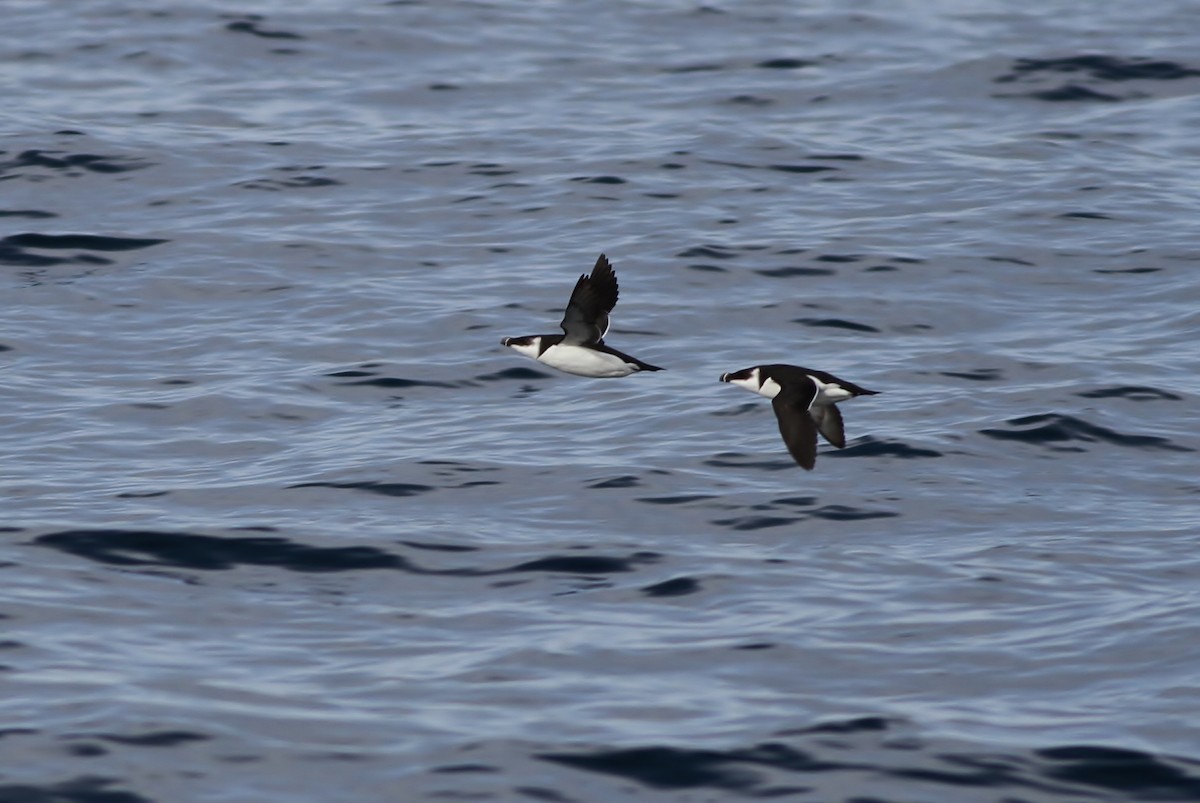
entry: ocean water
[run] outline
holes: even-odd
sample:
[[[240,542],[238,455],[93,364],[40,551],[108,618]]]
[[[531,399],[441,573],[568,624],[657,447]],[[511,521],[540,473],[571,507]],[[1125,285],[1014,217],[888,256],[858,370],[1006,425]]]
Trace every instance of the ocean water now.
[[[0,132],[0,802],[283,801],[1019,801],[1200,800],[1200,483],[1197,479],[1200,299],[1200,77],[1192,4],[831,3],[263,2],[254,5],[100,2],[6,4]],[[608,342],[667,370],[610,381],[562,375],[500,347],[502,336],[555,331],[571,286],[604,251],[622,282]],[[717,381],[721,373],[769,361],[819,367],[881,392],[844,403],[848,448],[823,447],[811,474],[787,457],[769,402]]]

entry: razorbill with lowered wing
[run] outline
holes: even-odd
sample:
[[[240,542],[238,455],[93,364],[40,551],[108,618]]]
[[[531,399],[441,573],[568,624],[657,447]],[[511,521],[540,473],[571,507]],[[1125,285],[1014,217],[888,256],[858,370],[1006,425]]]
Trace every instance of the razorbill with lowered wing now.
[[[830,443],[840,449],[846,447],[842,416],[834,403],[862,395],[874,395],[878,393],[824,372],[786,364],[769,364],[747,368],[720,376],[720,381],[731,383],[771,399],[783,439],[791,455],[802,468],[812,470],[815,464],[818,431]]]
[[[658,371],[662,369],[623,353],[605,344],[603,339],[609,327],[609,314],[617,303],[619,287],[615,274],[606,256],[601,253],[590,275],[581,275],[572,293],[560,325],[564,334],[547,334],[503,338],[502,344],[526,356],[567,373],[596,378],[621,377],[640,371]]]

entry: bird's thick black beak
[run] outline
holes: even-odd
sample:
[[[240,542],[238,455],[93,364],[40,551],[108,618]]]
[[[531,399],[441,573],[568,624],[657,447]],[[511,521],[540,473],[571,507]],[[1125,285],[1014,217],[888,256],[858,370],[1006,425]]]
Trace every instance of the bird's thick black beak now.
[[[729,378],[730,374],[728,372],[721,374],[720,381],[723,382],[730,382]]]

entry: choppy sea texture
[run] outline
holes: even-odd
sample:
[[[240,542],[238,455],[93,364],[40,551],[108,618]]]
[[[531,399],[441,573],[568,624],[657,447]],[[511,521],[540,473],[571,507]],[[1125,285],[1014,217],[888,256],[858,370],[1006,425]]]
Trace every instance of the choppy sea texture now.
[[[1190,4],[1009,7],[1002,3],[869,5],[386,3],[353,7],[316,0],[235,11],[220,5],[10,3],[1,50],[6,89],[0,156],[0,535],[0,663],[8,691],[0,701],[0,800],[108,803],[178,800],[955,800],[1196,800],[1200,795],[1197,737],[1197,379],[1197,61]],[[667,371],[610,382],[563,376],[501,348],[502,336],[554,331],[572,285],[603,250],[622,282],[609,341]],[[843,404],[849,443],[803,473],[785,453],[769,403],[717,382],[720,373],[776,360],[823,369],[882,392]]]

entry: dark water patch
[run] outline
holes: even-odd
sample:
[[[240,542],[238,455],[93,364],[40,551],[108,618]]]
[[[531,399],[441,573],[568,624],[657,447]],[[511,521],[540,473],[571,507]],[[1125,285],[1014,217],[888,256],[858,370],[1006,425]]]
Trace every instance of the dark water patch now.
[[[818,319],[806,318],[792,319],[792,322],[811,327],[826,328],[834,328],[860,332],[873,333],[877,333],[881,331],[873,326],[835,318]]]
[[[517,794],[539,801],[547,801],[547,803],[575,803],[574,799],[566,796],[554,790],[542,787],[522,786],[515,786],[512,791]]]
[[[700,63],[698,64],[686,65],[663,68],[663,72],[669,74],[683,74],[699,72],[711,72],[726,69],[725,65],[718,63]]]
[[[111,733],[79,734],[72,734],[62,737],[66,739],[94,739],[122,745],[142,747],[172,747],[192,742],[207,741],[214,737],[200,733],[182,730],[164,730],[132,735]]]
[[[478,551],[479,547],[465,545],[411,541],[403,539],[400,543],[411,548],[430,551],[441,552],[448,552],[457,553]]]
[[[1060,219],[1077,219],[1100,220],[1111,220],[1112,216],[1101,213],[1093,212],[1069,212],[1058,215]]]
[[[898,513],[890,511],[870,510],[841,505],[828,505],[810,511],[809,515],[817,518],[834,521],[854,521],[898,517]]]
[[[810,66],[816,63],[814,61],[788,57],[767,59],[759,62],[754,66],[763,69],[793,70]]]
[[[169,491],[148,491],[146,492],[124,492],[116,494],[114,498],[125,499],[139,499],[163,497],[169,495]]]
[[[992,262],[1033,267],[1035,263],[1017,258],[1013,257],[995,256],[988,256],[983,259]]]
[[[704,501],[716,498],[715,496],[706,494],[687,494],[683,495],[658,497],[646,497],[636,498],[635,501],[649,504],[662,505],[680,505]]]
[[[299,40],[305,38],[298,34],[280,30],[264,30],[257,25],[264,19],[261,15],[252,14],[226,24],[226,30],[234,32],[247,33],[260,38]]]
[[[639,552],[623,557],[592,555],[552,555],[501,568],[462,567],[443,569],[429,569],[414,564],[402,556],[369,546],[333,547],[314,547],[279,537],[222,537],[180,532],[115,530],[77,530],[52,533],[36,537],[32,543],[106,565],[125,567],[171,568],[202,571],[225,571],[241,566],[271,567],[301,573],[325,573],[374,570],[402,571],[410,574],[466,578],[479,578],[518,573],[542,573],[593,576],[634,571],[640,565],[656,562],[660,557],[657,553]]]
[[[438,476],[452,476],[459,473],[494,472],[500,470],[493,466],[476,466],[452,460],[442,460],[432,459],[418,461],[418,464],[437,467],[433,472]]]
[[[560,574],[581,575],[609,574],[633,571],[636,564],[649,561],[647,557],[635,555],[628,558],[618,558],[607,556],[550,556],[522,563],[501,571],[509,573],[526,572],[543,572]]]
[[[1092,272],[1099,274],[1144,274],[1160,272],[1163,269],[1154,267],[1134,267],[1136,268],[1118,269],[1096,269]]]
[[[1102,388],[1091,391],[1086,391],[1074,394],[1081,397],[1097,399],[1116,398],[1123,398],[1138,401],[1163,400],[1182,400],[1183,397],[1167,391],[1147,386],[1113,386],[1115,387]]]
[[[91,172],[109,174],[126,172],[151,166],[151,163],[118,156],[107,156],[95,154],[81,153],[61,155],[63,151],[32,149],[21,152],[13,159],[6,161],[0,161],[0,174],[11,170],[32,167],[45,168],[54,170],[67,171],[67,175],[79,175],[74,171],[82,169]]]
[[[1044,773],[1052,778],[1106,791],[1115,791],[1127,796],[1127,800],[1200,800],[1200,761],[1164,759],[1141,751],[1109,747],[1084,745],[1052,748],[1036,751],[1035,755],[1045,761]]]
[[[481,381],[530,380],[552,378],[552,375],[546,372],[523,366],[516,366],[492,373],[476,376],[476,380]]]
[[[274,191],[297,188],[312,188],[341,185],[341,181],[327,177],[303,175],[282,179],[254,179],[238,182],[232,185],[244,189]]]
[[[11,736],[18,736],[35,735],[39,733],[38,730],[30,728],[17,727],[15,728],[0,728],[0,740]]]
[[[782,267],[784,268],[756,270],[755,273],[764,276],[774,278],[784,278],[802,276],[828,276],[835,275],[835,269],[827,268],[795,267]]]
[[[778,732],[776,736],[793,736],[811,734],[835,734],[876,733],[883,732],[899,724],[899,721],[880,716],[864,716],[845,720],[841,720],[825,722],[803,728],[786,730]]]
[[[734,646],[733,649],[747,651],[758,651],[776,648],[775,644],[768,642],[753,642]]]
[[[772,105],[776,102],[771,99],[748,94],[739,94],[729,98],[727,102],[731,104],[749,106],[765,106]]]
[[[497,773],[502,771],[499,767],[481,764],[457,764],[453,765],[445,765],[433,768],[431,772],[439,774],[460,774]]]
[[[638,477],[631,475],[624,475],[598,482],[587,487],[590,489],[602,489],[623,488],[636,487],[642,483]]]
[[[688,269],[703,272],[729,272],[725,268],[715,265],[703,263],[693,263],[685,266]]]
[[[679,577],[641,588],[641,593],[651,597],[671,597],[682,596],[698,592],[702,589],[699,581],[690,577]]]
[[[211,571],[229,570],[241,565],[276,567],[298,572],[330,572],[373,569],[412,569],[402,557],[371,547],[313,547],[278,537],[221,537],[181,532],[100,529],[63,531],[38,536],[32,542],[99,563],[117,566],[149,566]]]
[[[1030,97],[1040,100],[1051,102],[1068,102],[1087,101],[1116,102],[1122,100],[1118,96],[1101,92],[1082,86],[1074,84],[1067,84],[1057,88],[1029,93]]]
[[[790,470],[796,468],[795,462],[790,460],[762,460],[742,453],[732,452],[724,452],[704,461],[704,465],[721,468],[756,469],[770,471]]]
[[[706,245],[691,247],[677,253],[675,256],[682,258],[690,258],[733,259],[739,255],[731,248],[719,245],[707,244]]]
[[[964,371],[947,371],[939,372],[940,375],[952,378],[962,379],[972,381],[999,381],[1003,379],[1003,374],[999,369],[981,368]]]
[[[90,776],[81,777],[51,785],[39,786],[24,784],[0,784],[0,801],[7,803],[152,803],[151,799],[131,792],[109,788],[120,782],[115,779]]]
[[[356,490],[392,497],[409,497],[434,490],[433,486],[410,483],[392,483],[384,482],[364,481],[362,482],[313,482],[301,483],[287,486],[288,489],[311,488],[315,487]]]
[[[611,185],[615,185],[628,183],[626,179],[615,176],[603,175],[605,176],[589,176],[575,177],[570,180],[574,182]]]
[[[801,497],[785,497],[772,500],[772,504],[777,505],[782,505],[792,507],[810,507],[817,503],[817,497],[809,496],[803,496]]]
[[[682,197],[680,193],[664,192],[649,192],[643,193],[643,197],[658,199],[676,199]]]
[[[31,248],[45,250],[73,249],[97,251],[124,251],[141,249],[168,242],[166,239],[117,237],[79,234],[51,235],[36,233],[23,233],[8,236],[0,240],[0,247],[7,245],[22,248]]]
[[[783,164],[768,165],[768,169],[776,171],[797,174],[807,174],[834,171],[838,170],[838,168],[826,165],[805,165]]]
[[[711,520],[709,523],[736,531],[753,531],[790,525],[802,521],[804,517],[760,516],[745,516],[726,519]]]
[[[55,218],[59,216],[55,213],[38,210],[0,210],[0,217],[16,217],[30,219],[40,219]]]
[[[1088,443],[1103,442],[1126,447],[1188,452],[1194,450],[1173,443],[1167,438],[1143,435],[1128,435],[1067,415],[1050,413],[1026,416],[1006,421],[1013,429],[981,429],[979,433],[994,439],[1015,441],[1060,448],[1059,444],[1078,442]]]
[[[864,258],[860,255],[852,254],[823,254],[815,257],[815,261],[834,263],[852,263],[860,261]]]
[[[0,352],[3,352],[12,350],[12,348],[3,344],[0,344]]]
[[[823,452],[821,456],[834,458],[845,457],[892,457],[902,459],[936,458],[945,456],[941,452],[931,449],[910,446],[902,442],[877,440],[869,436],[865,436],[855,443],[842,450]]]
[[[399,389],[421,387],[453,388],[455,384],[429,380],[417,380],[400,377],[382,376],[375,376],[367,379],[344,383],[351,386],[369,386],[390,389]],[[333,377],[348,376],[353,372],[341,372],[327,375]]]
[[[534,755],[539,759],[593,772],[611,775],[634,781],[652,789],[714,789],[729,793],[734,792],[764,797],[763,776],[749,769],[758,766],[776,767],[798,772],[813,772],[833,769],[837,766],[813,761],[805,754],[780,744],[766,744],[747,749],[723,751],[669,747],[649,747],[599,751],[592,753],[545,753]]]
[[[498,164],[492,163],[480,163],[472,166],[467,172],[472,175],[495,176],[511,175],[517,172],[516,170],[505,168]]]
[[[1155,60],[1143,58],[1127,58],[1098,54],[1087,54],[1078,56],[1043,59],[1020,58],[1015,61],[1009,73],[994,79],[998,83],[1011,82],[1038,73],[1051,73],[1066,74],[1085,73],[1094,80],[1109,82],[1119,82],[1133,80],[1176,80],[1200,75],[1200,71],[1169,60]]]
[[[806,158],[817,160],[844,161],[860,161],[864,160],[864,156],[857,154],[811,154]]]
[[[46,267],[69,264],[80,264],[101,265],[112,264],[111,260],[84,254],[67,257],[50,256],[31,253],[0,241],[0,264],[12,265],[22,267]]]
[[[834,722],[782,732],[779,739],[750,747],[725,750],[656,746],[533,754],[536,759],[633,782],[652,790],[693,790],[705,799],[768,798],[815,800],[881,801],[885,798],[850,796],[857,778],[870,779],[869,786],[890,783],[903,793],[891,799],[1047,803],[1069,800],[1143,800],[1188,801],[1200,799],[1200,761],[1115,748],[1083,746],[1042,749],[1031,753],[933,749],[911,739],[880,740],[880,735],[893,729],[892,722],[882,717],[862,717],[842,723]]]

